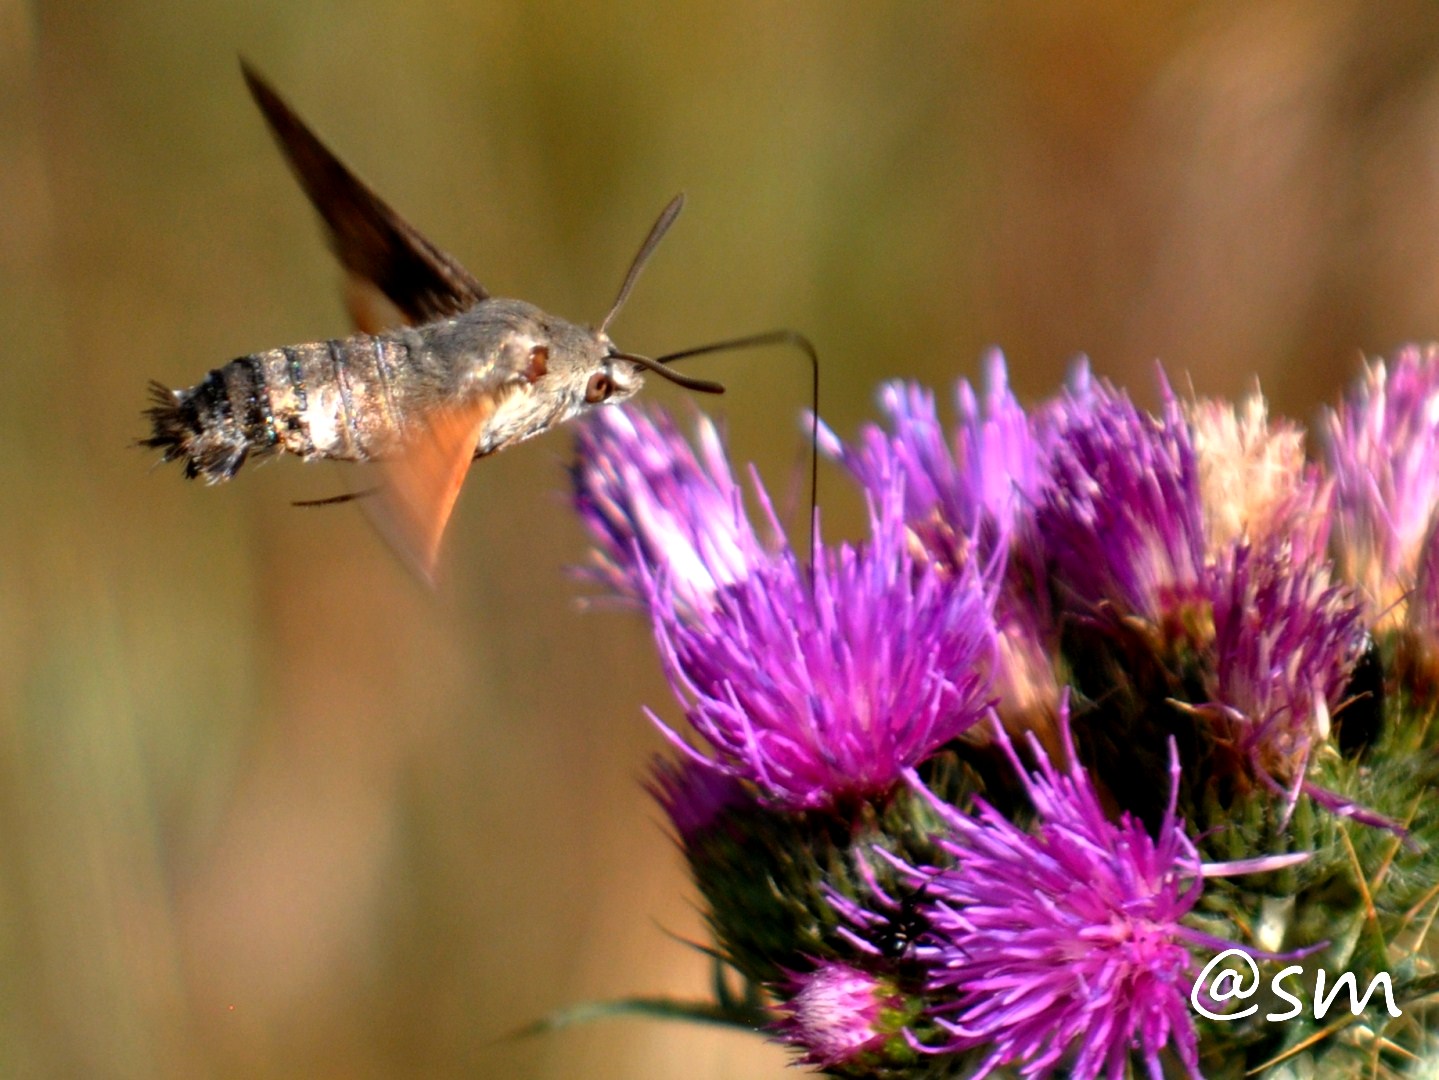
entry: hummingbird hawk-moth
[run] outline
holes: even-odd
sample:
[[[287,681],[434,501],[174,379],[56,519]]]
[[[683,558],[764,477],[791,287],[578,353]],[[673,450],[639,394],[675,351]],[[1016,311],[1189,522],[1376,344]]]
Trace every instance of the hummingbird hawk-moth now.
[[[570,323],[521,300],[493,298],[466,269],[419,233],[336,158],[268,84],[242,62],[246,84],[299,182],[322,219],[330,242],[347,274],[346,303],[358,332],[349,337],[264,350],[230,361],[187,390],[152,383],[151,434],[141,444],[161,450],[164,461],[183,461],[185,476],[212,484],[230,480],[246,461],[289,452],[305,460],[377,461],[383,477],[368,502],[382,532],[421,575],[431,580],[443,534],[470,463],[598,407],[623,401],[639,391],[646,370],[697,391],[721,393],[721,385],[683,376],[664,366],[674,360],[735,345],[791,340],[788,332],[708,346],[654,359],[616,349],[606,332],[646,260],[682,208],[682,195],[664,209],[632,263],[612,307],[597,328]]]

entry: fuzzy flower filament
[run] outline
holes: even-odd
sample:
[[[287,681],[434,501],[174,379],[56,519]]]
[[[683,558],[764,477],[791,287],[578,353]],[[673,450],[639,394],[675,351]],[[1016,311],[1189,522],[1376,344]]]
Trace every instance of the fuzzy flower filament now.
[[[672,592],[685,610],[705,607],[716,591],[744,577],[768,558],[767,550],[751,526],[721,438],[711,420],[700,418],[696,425],[696,446],[691,446],[667,414],[633,409],[602,409],[579,426],[576,463],[572,470],[576,506],[595,543],[589,574],[624,599],[641,600],[650,568],[663,566]]]
[[[716,594],[703,613],[688,612],[665,572],[650,577],[646,594],[654,619],[662,659],[692,727],[709,745],[703,756],[722,772],[752,782],[770,803],[793,809],[828,807],[845,798],[882,796],[905,771],[981,720],[990,704],[989,681],[996,651],[993,609],[998,563],[943,575],[913,562],[901,513],[902,493],[897,487],[872,512],[872,538],[864,547],[821,548],[808,569],[788,550]],[[677,744],[690,755],[701,754],[671,733]]]
[[[1036,529],[1067,604],[1084,614],[1111,603],[1123,614],[1137,615],[1158,626],[1194,599],[1202,585],[1206,567],[1205,534],[1196,457],[1189,428],[1167,387],[1164,415],[1156,419],[1137,408],[1125,394],[1101,383],[1083,397],[1071,395],[1055,406],[1055,442],[1048,479],[1036,510]]]

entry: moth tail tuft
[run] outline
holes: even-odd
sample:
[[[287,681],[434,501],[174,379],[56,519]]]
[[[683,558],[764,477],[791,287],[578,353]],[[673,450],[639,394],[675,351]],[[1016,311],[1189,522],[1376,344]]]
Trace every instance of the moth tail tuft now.
[[[149,385],[152,404],[143,414],[151,425],[151,436],[139,440],[139,446],[162,450],[162,461],[183,461],[186,479],[202,478],[207,484],[229,480],[245,461],[248,448],[243,438],[238,438],[223,425],[203,415],[195,391],[175,391],[153,380]]]

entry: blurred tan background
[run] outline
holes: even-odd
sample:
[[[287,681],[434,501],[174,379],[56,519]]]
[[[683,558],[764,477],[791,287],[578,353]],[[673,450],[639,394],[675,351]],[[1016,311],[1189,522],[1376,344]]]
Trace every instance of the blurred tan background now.
[[[642,993],[703,994],[707,963],[670,936],[702,933],[682,867],[638,781],[659,742],[640,714],[644,703],[677,720],[643,625],[618,613],[579,612],[564,568],[583,559],[583,540],[565,505],[562,433],[508,452],[472,472],[451,533],[446,586],[432,597],[407,578],[352,510],[296,511],[288,503],[340,490],[335,468],[284,462],[214,490],[187,484],[134,448],[147,378],[185,386],[236,354],[345,332],[334,268],[310,213],[242,88],[235,57],[246,54],[365,178],[491,288],[582,321],[599,319],[652,216],[681,188],[690,204],[613,330],[620,345],[650,353],[785,324],[810,332],[824,357],[824,413],[844,433],[869,414],[876,381],[904,374],[944,387],[998,343],[1028,400],[1049,392],[1076,351],[1153,402],[1152,360],[1206,392],[1238,393],[1257,372],[1279,408],[1308,419],[1369,352],[1439,334],[1439,6],[1417,2],[833,4],[209,3],[174,0],[23,4],[0,0],[0,496],[0,1073],[31,1076],[723,1078],[784,1076],[785,1055],[748,1035],[625,1019],[515,1043],[505,1033],[565,1004]],[[726,399],[699,403],[726,416],[734,448],[784,494],[795,476],[807,377],[796,359],[756,353],[691,366],[730,385]],[[831,534],[857,534],[856,505],[832,471],[821,496]],[[683,394],[661,384],[649,397],[688,407]]]

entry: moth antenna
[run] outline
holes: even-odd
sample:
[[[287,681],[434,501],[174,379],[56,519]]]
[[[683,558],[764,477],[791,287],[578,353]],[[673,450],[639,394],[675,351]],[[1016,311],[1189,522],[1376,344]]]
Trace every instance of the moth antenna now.
[[[684,194],[680,193],[674,197],[661,213],[632,261],[614,302],[598,328],[598,334],[604,334],[608,326],[625,302],[635,283],[649,258],[679,214],[684,204]]]
[[[780,329],[725,340],[669,353],[653,359],[655,365],[667,365],[678,360],[725,351],[740,350],[775,345],[787,345],[797,348],[806,355],[811,369],[810,450],[810,483],[811,509],[808,533],[808,546],[809,560],[813,564],[817,515],[817,497],[818,471],[817,445],[819,420],[819,361],[817,351],[807,337],[795,330]],[[657,366],[651,369],[677,382],[673,373]]]

